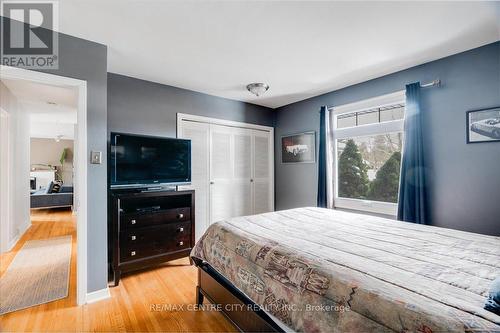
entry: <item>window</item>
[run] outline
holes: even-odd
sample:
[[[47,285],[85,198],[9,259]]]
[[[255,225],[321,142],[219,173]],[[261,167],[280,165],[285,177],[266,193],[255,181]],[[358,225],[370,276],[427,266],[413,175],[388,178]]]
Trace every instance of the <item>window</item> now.
[[[399,186],[401,155],[403,143],[404,101],[404,92],[396,93],[333,108],[331,113],[332,135],[332,145],[334,152],[335,165],[333,178],[334,186],[334,201],[336,207],[359,210],[383,214],[396,215]]]

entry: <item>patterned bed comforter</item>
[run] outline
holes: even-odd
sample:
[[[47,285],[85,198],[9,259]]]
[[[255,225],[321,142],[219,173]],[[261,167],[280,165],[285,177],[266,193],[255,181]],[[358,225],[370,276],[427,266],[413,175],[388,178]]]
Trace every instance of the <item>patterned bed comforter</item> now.
[[[196,245],[191,255],[207,262],[255,302],[294,331],[317,332],[500,332],[500,316],[482,309],[490,284],[500,273],[500,238],[459,231],[400,222],[376,217],[318,208],[300,208],[289,210],[236,218],[212,224]]]

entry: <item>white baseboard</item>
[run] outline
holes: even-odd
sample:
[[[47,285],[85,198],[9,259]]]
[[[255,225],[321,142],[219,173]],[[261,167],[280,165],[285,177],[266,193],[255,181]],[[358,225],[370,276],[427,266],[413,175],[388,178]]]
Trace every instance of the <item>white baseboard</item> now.
[[[8,252],[12,250],[20,239],[21,238],[21,234],[18,234],[15,238],[11,240],[8,246],[8,247],[7,251],[4,252]]]
[[[22,237],[31,226],[31,221],[27,221],[29,222],[25,224],[18,234],[19,235],[16,235],[14,239],[11,240],[9,244],[8,249],[6,252],[11,251]]]
[[[110,293],[109,288],[106,287],[106,288],[92,292],[86,294],[86,302],[87,304],[97,302],[111,297]]]

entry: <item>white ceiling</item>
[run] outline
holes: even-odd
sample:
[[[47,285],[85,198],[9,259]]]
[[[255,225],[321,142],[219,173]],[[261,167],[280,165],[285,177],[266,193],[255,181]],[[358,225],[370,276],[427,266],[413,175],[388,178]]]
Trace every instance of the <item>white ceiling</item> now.
[[[66,123],[42,122],[35,121],[31,121],[30,126],[30,138],[45,138],[56,139],[56,137],[67,140],[74,140],[75,126],[74,124]]]
[[[2,81],[12,93],[16,97],[20,100],[47,104],[47,102],[54,103],[60,107],[76,108],[78,101],[78,93],[76,89],[69,87],[57,86],[46,84],[40,84],[24,80],[6,79],[2,79]]]
[[[1,79],[5,85],[18,100],[22,109],[29,114],[30,122],[30,136],[38,138],[53,138],[60,136],[65,139],[74,139],[74,127],[77,122],[77,104],[78,92],[73,88],[40,84],[19,80],[10,80]]]
[[[403,2],[259,1],[148,1],[60,0],[60,31],[108,45],[108,71],[274,108],[323,93],[500,40],[500,2]],[[244,88],[250,82],[264,82],[270,85],[269,91],[260,97],[251,96]]]

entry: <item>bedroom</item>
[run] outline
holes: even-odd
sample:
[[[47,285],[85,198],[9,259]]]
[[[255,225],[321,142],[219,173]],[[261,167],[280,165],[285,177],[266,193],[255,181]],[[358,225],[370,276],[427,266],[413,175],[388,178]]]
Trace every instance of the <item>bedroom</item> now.
[[[282,330],[305,331],[416,331],[428,328],[433,331],[481,330],[498,331],[499,315],[483,308],[489,300],[495,302],[493,281],[499,276],[500,253],[499,177],[500,147],[495,130],[500,104],[499,2],[447,3],[354,2],[127,2],[59,1],[57,26],[53,26],[58,62],[54,68],[2,67],[2,74],[24,79],[42,75],[86,82],[85,169],[86,192],[79,243],[76,274],[71,269],[68,297],[1,315],[1,327],[8,331],[235,331]],[[10,262],[2,261],[0,280],[9,272]],[[2,23],[26,29],[3,14]],[[264,233],[259,224],[271,229]],[[179,143],[189,141],[189,149]],[[286,256],[293,249],[293,260]]]

